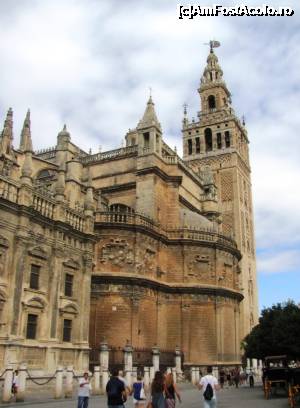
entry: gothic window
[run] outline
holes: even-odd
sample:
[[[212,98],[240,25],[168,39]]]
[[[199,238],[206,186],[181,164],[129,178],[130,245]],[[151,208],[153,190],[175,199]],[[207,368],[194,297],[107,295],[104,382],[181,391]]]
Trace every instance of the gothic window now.
[[[191,155],[192,153],[192,149],[193,151],[192,146],[192,139],[188,139],[188,154]]]
[[[36,339],[37,329],[38,315],[32,314],[28,314],[27,320],[26,337],[28,339]]]
[[[73,275],[66,273],[65,278],[65,283],[64,292],[65,296],[71,297],[73,293]]]
[[[200,138],[198,137],[197,136],[195,140],[196,142],[196,153],[200,153]]]
[[[216,102],[215,97],[214,95],[210,95],[208,98],[208,105],[209,109],[215,109],[216,107]]]
[[[217,148],[220,149],[222,148],[222,137],[221,133],[218,132],[217,135]]]
[[[36,265],[31,265],[30,280],[30,285],[29,285],[31,289],[39,289],[39,282],[40,270],[40,266]]]
[[[230,141],[230,133],[229,131],[225,131],[225,144],[226,148],[230,147],[231,142]]]
[[[71,341],[72,325],[72,320],[68,319],[64,319],[63,322],[63,341],[65,342],[69,342]]]
[[[206,128],[205,131],[205,140],[206,152],[211,151],[212,149],[212,132],[210,128]]]
[[[150,138],[150,134],[149,132],[145,132],[144,134],[143,132],[144,142],[144,148],[147,148],[145,149],[149,148]]]

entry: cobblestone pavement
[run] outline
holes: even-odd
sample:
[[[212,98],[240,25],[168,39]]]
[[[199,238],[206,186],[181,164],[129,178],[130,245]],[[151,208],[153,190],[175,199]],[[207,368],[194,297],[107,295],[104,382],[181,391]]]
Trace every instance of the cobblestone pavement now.
[[[251,390],[248,386],[244,386],[237,389],[233,388],[220,390],[218,393],[218,408],[282,408],[289,408],[287,397],[282,392],[268,400],[264,400],[263,392],[261,386],[257,386]],[[60,400],[48,399],[42,402],[41,403],[42,395],[38,396],[38,395],[31,396],[27,395],[27,401],[23,403],[0,404],[0,408],[9,407],[20,407],[31,406],[35,408],[56,408],[60,407],[69,408],[77,408],[77,398]],[[201,394],[197,389],[189,384],[180,384],[179,386],[181,390],[182,398],[182,404],[177,404],[177,408],[202,408]],[[106,399],[103,395],[99,397],[91,397],[90,399],[89,408],[107,408]],[[133,408],[132,398],[130,398],[126,404],[126,408]]]

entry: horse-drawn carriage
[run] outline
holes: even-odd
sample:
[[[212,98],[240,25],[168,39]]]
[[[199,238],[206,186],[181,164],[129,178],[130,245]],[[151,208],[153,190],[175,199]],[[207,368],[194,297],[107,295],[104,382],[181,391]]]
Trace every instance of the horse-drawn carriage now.
[[[300,367],[295,367],[297,368],[290,368],[289,377],[289,384],[288,397],[291,408],[294,408],[296,405],[296,401],[300,395]]]
[[[271,395],[275,393],[279,390],[284,390],[284,392],[288,393],[289,385],[289,370],[287,356],[283,355],[281,356],[271,356],[265,357],[265,365],[263,369],[263,383],[265,398],[269,399]]]

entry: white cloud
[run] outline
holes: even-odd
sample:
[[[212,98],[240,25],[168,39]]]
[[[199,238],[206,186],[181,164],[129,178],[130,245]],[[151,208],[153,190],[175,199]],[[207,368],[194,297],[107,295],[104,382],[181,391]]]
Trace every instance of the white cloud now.
[[[264,274],[270,274],[286,272],[299,272],[299,265],[300,249],[292,249],[290,250],[282,250],[277,253],[275,252],[268,253],[268,252],[260,254],[258,257],[258,266],[259,270],[263,271]]]

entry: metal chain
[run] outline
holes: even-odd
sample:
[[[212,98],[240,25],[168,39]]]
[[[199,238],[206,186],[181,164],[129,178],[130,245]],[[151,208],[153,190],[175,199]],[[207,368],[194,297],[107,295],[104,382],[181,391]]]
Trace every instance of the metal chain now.
[[[45,385],[47,384],[55,378],[57,371],[57,369],[55,372],[52,377],[48,378],[46,381],[41,383],[36,381],[30,374],[28,370],[27,369],[25,370],[28,375],[28,379],[30,380],[37,385]]]

